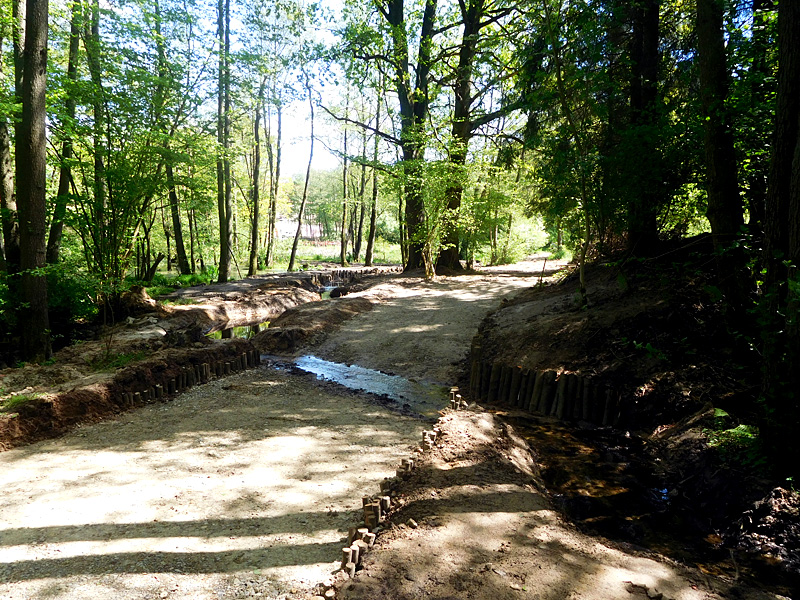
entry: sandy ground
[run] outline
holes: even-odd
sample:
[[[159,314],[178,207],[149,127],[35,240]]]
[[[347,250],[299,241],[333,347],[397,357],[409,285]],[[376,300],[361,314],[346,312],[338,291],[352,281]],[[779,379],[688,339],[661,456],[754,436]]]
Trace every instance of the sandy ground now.
[[[62,438],[0,453],[0,599],[164,599],[303,598],[336,570],[346,529],[358,522],[362,495],[376,492],[381,479],[393,473],[400,459],[408,457],[426,423],[389,411],[368,396],[353,394],[309,376],[264,367],[192,389],[169,404],[151,405],[98,425],[84,427]],[[417,529],[392,528],[379,538],[382,549],[369,554],[369,566],[340,593],[351,598],[636,598],[720,598],[702,581],[666,564],[610,548],[563,525],[536,487],[530,453],[490,415],[479,413],[447,418],[445,445],[431,453],[418,473],[427,475],[402,493],[423,526]],[[428,282],[401,279],[366,292],[383,298],[373,310],[349,321],[312,351],[319,356],[447,385],[455,379],[481,318],[505,296],[533,284],[543,264],[531,261],[514,270],[503,269]],[[439,494],[443,504],[419,503]]]

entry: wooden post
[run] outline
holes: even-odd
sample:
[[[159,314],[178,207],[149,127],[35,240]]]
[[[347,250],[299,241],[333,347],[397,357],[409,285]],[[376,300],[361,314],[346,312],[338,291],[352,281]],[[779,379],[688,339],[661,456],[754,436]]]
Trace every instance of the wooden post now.
[[[535,411],[534,396],[535,386],[539,378],[539,373],[534,370],[530,370],[528,376],[526,388],[523,394],[523,401],[521,407],[525,410],[531,412]]]
[[[554,371],[545,371],[544,378],[538,411],[539,412],[545,415],[549,415],[553,402],[555,394],[555,381],[558,374]]]
[[[502,367],[497,398],[497,404],[506,404],[508,401],[508,397],[510,389],[512,367],[504,365]]]
[[[352,554],[352,549],[349,547],[345,548],[342,548],[342,557],[341,568],[345,570],[347,563],[351,562]]]
[[[584,378],[583,381],[581,419],[584,421],[591,422],[591,397],[592,391],[591,380],[588,378]]]
[[[519,391],[517,397],[516,406],[524,410],[527,404],[527,399],[526,394],[529,382],[531,375],[531,371],[528,369],[522,369],[519,386]]]
[[[356,541],[353,545],[358,547],[358,561],[355,563],[357,564],[361,563],[369,548],[367,543],[362,539]]]
[[[565,399],[563,415],[563,419],[570,420],[574,417],[574,408],[576,404],[577,388],[579,377],[575,374],[569,374],[567,377],[565,395]]]
[[[517,407],[517,400],[519,393],[520,383],[522,372],[522,368],[519,366],[510,367],[511,369],[509,380],[508,404],[512,407]]]
[[[492,364],[485,362],[481,362],[481,384],[479,396],[479,401],[487,401],[489,394]]]
[[[542,392],[545,379],[545,372],[536,372],[536,378],[531,396],[530,403],[528,410],[531,412],[541,412],[540,409]]]
[[[156,399],[161,400],[163,400],[164,392],[163,386],[159,384],[155,386],[155,389]]]
[[[350,545],[351,555],[351,561],[357,565],[360,561],[360,555],[359,557],[360,550],[359,546],[357,546],[355,541]]]
[[[497,402],[498,390],[500,383],[500,378],[502,367],[499,363],[496,362],[492,364],[491,369],[490,379],[487,397],[490,404]]]

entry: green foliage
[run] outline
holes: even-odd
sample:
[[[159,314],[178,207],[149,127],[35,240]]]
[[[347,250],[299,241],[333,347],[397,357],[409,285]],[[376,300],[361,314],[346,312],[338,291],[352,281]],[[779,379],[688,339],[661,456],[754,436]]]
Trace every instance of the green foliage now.
[[[768,463],[764,453],[759,428],[751,425],[741,423],[735,424],[733,418],[723,409],[715,408],[712,427],[703,431],[708,436],[709,446],[715,449],[723,461],[732,464],[742,464],[752,467],[764,467]]]
[[[17,412],[22,406],[40,401],[44,396],[44,394],[38,393],[28,393],[22,394],[12,395],[4,399],[0,399],[0,412],[7,413]]]
[[[142,351],[116,354],[110,353],[90,363],[90,367],[96,371],[112,371],[127,366],[128,364],[142,360],[148,357],[150,353],[144,350]]]
[[[646,353],[649,358],[661,361],[667,361],[668,359],[666,354],[662,351],[655,347],[649,342],[644,343],[633,340],[629,340],[624,337],[621,340],[623,344],[630,344],[631,347],[638,351]]]
[[[97,277],[75,262],[64,262],[47,267],[48,291],[48,299],[51,315],[61,316],[64,320],[81,321],[90,321],[98,314],[99,308],[98,299],[102,289],[101,283]]]

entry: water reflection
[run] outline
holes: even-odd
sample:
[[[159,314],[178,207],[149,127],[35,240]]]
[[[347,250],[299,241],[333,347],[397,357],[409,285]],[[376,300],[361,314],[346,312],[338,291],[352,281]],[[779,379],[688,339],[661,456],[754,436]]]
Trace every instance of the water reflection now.
[[[328,361],[312,355],[306,355],[296,359],[294,364],[298,369],[315,374],[319,378],[334,382],[350,389],[367,392],[388,398],[415,412],[428,417],[434,417],[446,404],[448,388],[431,384],[414,381],[355,365],[349,365]]]

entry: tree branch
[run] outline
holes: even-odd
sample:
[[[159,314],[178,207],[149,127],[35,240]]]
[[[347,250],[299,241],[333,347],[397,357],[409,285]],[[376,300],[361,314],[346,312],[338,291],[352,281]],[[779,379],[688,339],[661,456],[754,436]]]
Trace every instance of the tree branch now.
[[[369,131],[394,144],[401,144],[401,140],[396,137],[381,131],[376,128],[364,123],[350,119],[350,118],[338,116],[326,107],[321,105],[322,109],[333,118],[338,121],[355,125],[365,130]]]

